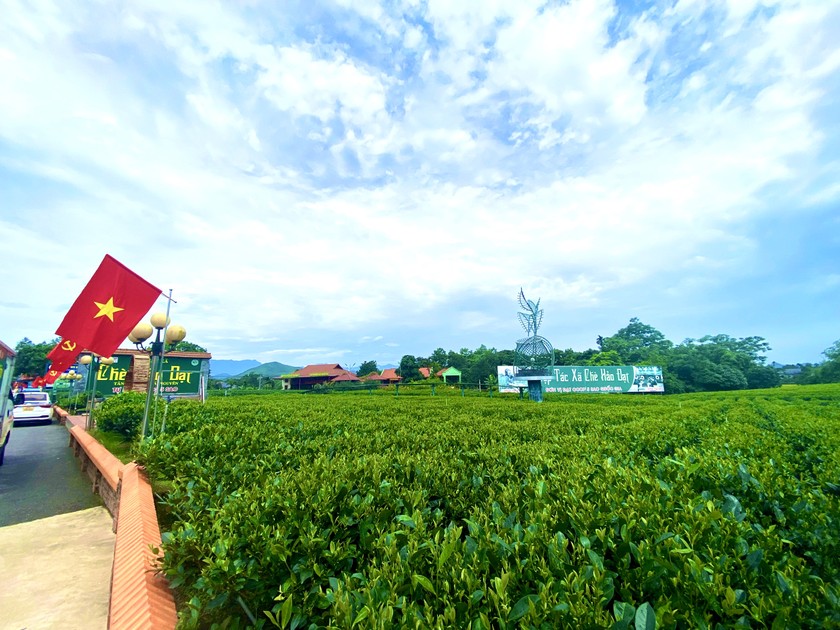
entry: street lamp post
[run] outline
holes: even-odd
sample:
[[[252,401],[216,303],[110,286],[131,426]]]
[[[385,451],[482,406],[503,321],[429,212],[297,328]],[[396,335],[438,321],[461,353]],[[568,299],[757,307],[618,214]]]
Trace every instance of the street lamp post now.
[[[94,428],[93,421],[93,413],[95,398],[96,382],[99,365],[112,365],[116,360],[112,357],[103,357],[93,354],[84,354],[79,359],[80,364],[87,366],[87,382],[85,388],[88,394],[88,405],[89,405],[85,429],[89,431]]]
[[[186,331],[183,326],[170,324],[167,306],[167,313],[154,313],[150,319],[151,325],[144,322],[137,325],[129,335],[129,340],[141,349],[145,350],[143,343],[156,331],[155,338],[149,347],[151,358],[149,380],[142,424],[142,438],[146,438],[149,434],[149,427],[148,418],[153,399],[157,398],[160,393],[160,373],[166,344],[174,345],[186,338]]]

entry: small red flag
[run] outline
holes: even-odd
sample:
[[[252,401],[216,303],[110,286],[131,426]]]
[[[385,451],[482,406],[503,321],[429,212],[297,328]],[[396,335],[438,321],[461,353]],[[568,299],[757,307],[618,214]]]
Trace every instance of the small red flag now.
[[[64,357],[59,358],[52,361],[48,371],[58,371],[59,373],[63,373],[66,370],[73,364],[75,360],[75,356],[69,357],[64,356]]]
[[[107,358],[115,351],[155,302],[161,291],[109,255],[105,256],[99,267],[73,304],[56,331],[63,339],[73,340],[79,349],[83,348]]]
[[[54,370],[50,369],[43,378],[44,384],[53,384],[57,379],[63,372],[63,370]]]
[[[47,358],[51,360],[54,363],[59,362],[63,363],[69,359],[68,366],[74,362],[81,350],[74,341],[67,339],[63,339],[47,354]]]

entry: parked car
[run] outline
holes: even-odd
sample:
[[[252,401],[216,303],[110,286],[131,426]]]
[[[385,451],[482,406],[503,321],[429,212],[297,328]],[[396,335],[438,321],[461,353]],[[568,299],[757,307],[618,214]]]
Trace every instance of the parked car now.
[[[53,415],[53,405],[48,392],[37,390],[24,389],[15,396],[14,414],[14,425],[37,423],[51,423]]]

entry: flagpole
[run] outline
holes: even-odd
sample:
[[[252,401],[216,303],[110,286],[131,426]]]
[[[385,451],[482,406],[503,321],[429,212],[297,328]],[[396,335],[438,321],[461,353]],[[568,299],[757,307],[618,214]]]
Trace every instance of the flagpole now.
[[[88,395],[88,400],[87,402],[89,406],[88,414],[85,428],[89,431],[93,429],[93,421],[92,421],[94,393],[96,375],[94,370],[96,363],[93,356],[91,356],[91,361],[87,364],[88,372],[88,382],[86,388],[86,392]]]
[[[159,372],[165,348],[166,339],[166,335],[169,325],[169,315],[172,302],[172,289],[170,289],[167,298],[167,305],[163,330],[163,343],[159,342],[161,329],[158,329],[156,339],[152,346],[152,358],[150,368],[149,382],[147,390],[147,395],[143,418],[141,439],[149,438],[149,426],[148,421],[150,409],[153,397],[158,397],[160,386]],[[153,427],[155,422],[157,406],[156,404],[153,419]]]
[[[165,353],[167,334],[170,322],[170,317],[169,317],[172,301],[172,289],[170,289],[167,304],[165,324],[163,331],[163,346],[161,350],[161,354],[158,360],[158,374],[155,380],[155,402],[160,395],[160,372],[161,370],[163,357]],[[155,404],[153,414],[153,420],[152,424],[153,430],[156,426],[157,404]]]

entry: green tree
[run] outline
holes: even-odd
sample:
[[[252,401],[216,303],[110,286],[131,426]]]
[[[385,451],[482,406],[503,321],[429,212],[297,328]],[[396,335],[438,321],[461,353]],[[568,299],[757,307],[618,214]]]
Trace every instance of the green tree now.
[[[187,341],[179,341],[172,349],[176,351],[193,352],[207,352],[206,348],[191,342]]]
[[[624,364],[633,365],[662,363],[665,355],[673,347],[673,343],[665,338],[664,334],[651,326],[643,323],[637,318],[631,318],[629,324],[610,337],[600,337],[600,348],[602,352],[615,351]]]
[[[447,353],[442,348],[438,348],[430,355],[429,359],[431,363],[444,367],[446,364],[448,357]]]
[[[48,360],[46,356],[55,346],[61,340],[57,337],[50,342],[42,342],[38,344],[33,343],[30,339],[24,338],[16,345],[15,350],[17,355],[15,361],[15,368],[18,375],[39,376],[45,373]]]
[[[462,381],[468,383],[477,383],[486,378],[488,374],[495,373],[498,365],[495,349],[489,349],[482,345],[473,352],[469,351],[465,358],[464,367],[458,369],[462,369]]]
[[[370,374],[379,372],[376,360],[371,360],[369,361],[364,361],[361,365],[357,371],[357,376],[361,377]]]
[[[781,385],[781,377],[778,370],[772,367],[764,365],[753,365],[746,370],[745,375],[747,379],[748,388],[753,389],[773,388]]]
[[[400,362],[399,373],[404,382],[415,380],[422,378],[419,371],[419,366],[415,356],[411,355],[404,355]]]
[[[697,372],[694,376],[696,383],[702,387],[704,391],[713,391],[746,389],[748,385],[747,380],[743,373],[736,367],[729,365],[716,365],[706,362]]]
[[[608,366],[621,365],[621,358],[617,352],[613,350],[609,350],[611,351],[599,352],[593,355],[587,360],[585,361],[584,365],[601,366]]]
[[[770,349],[768,344],[763,338],[754,336],[738,339],[725,335],[708,335],[698,339],[688,339],[663,355],[663,367],[665,371],[667,392],[675,393],[775,387],[780,384],[780,376],[776,370],[764,364],[766,351]]]
[[[697,345],[702,348],[706,356],[715,361],[731,363],[743,371],[747,370],[754,365],[763,365],[766,359],[763,353],[771,349],[768,342],[761,337],[755,336],[737,339],[724,334],[713,335],[707,335],[697,340],[685,340]]]
[[[804,367],[802,373],[796,378],[796,382],[804,384],[821,383],[840,382],[840,339],[822,353],[828,359],[819,365]]]
[[[598,353],[598,350],[590,349],[580,352],[579,352],[569,348],[564,350],[555,350],[555,365],[587,365],[590,359]]]

